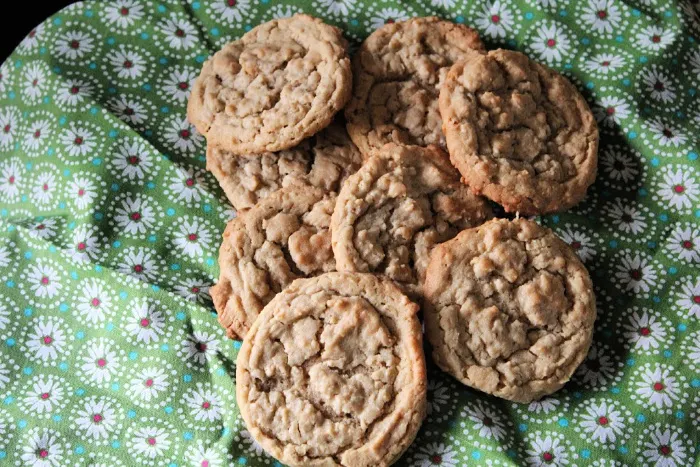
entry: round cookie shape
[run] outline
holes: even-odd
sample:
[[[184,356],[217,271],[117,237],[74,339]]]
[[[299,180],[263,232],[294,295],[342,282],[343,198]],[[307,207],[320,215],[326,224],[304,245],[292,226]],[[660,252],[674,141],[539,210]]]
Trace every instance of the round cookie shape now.
[[[278,151],[292,147],[327,126],[337,111],[343,108],[350,96],[352,85],[351,65],[346,52],[347,44],[340,30],[308,15],[299,14],[290,18],[278,19],[259,25],[237,40],[226,45],[205,62],[194,84],[188,104],[188,117],[200,133],[205,135],[209,143],[236,154],[253,154]]]
[[[464,228],[476,226],[492,216],[491,209],[483,199],[472,194],[467,187],[459,182],[458,174],[450,164],[446,154],[436,147],[403,146],[389,143],[366,160],[361,168],[347,179],[340,192],[333,214],[331,226],[333,250],[339,271],[381,273],[396,281],[409,293],[416,294],[423,280],[429,253],[433,246],[457,235]]]
[[[425,17],[385,25],[373,32],[363,43],[353,58],[354,86],[353,95],[345,111],[350,136],[364,155],[369,155],[373,149],[378,149],[390,142],[412,145],[426,146],[432,144],[445,148],[438,105],[439,89],[450,67],[455,63],[476,50],[485,50],[477,32],[465,26],[441,20],[436,17]]]
[[[451,68],[441,89],[439,102],[445,136],[452,163],[457,167],[466,183],[475,191],[502,205],[506,211],[529,215],[549,213],[572,207],[584,198],[588,187],[595,179],[597,167],[598,129],[592,112],[580,93],[565,77],[517,52],[499,49],[483,54],[473,54]]]
[[[420,323],[417,318],[418,306],[409,300],[391,281],[369,274],[332,272],[312,278],[296,280],[269,303],[252,325],[237,357],[236,380],[237,402],[248,430],[264,449],[282,462],[292,466],[388,466],[402,454],[414,439],[425,415],[427,382]]]
[[[424,285],[424,316],[427,336],[433,348],[433,358],[437,365],[466,385],[499,397],[518,402],[528,402],[552,393],[563,386],[586,356],[591,343],[593,326],[596,317],[595,298],[589,274],[572,249],[549,230],[529,220],[520,218],[515,220],[494,219],[478,227],[463,231],[453,239],[438,246],[432,251]]]
[[[335,123],[293,148],[274,153],[268,152],[261,154],[237,155],[213,145],[207,145],[207,169],[213,173],[234,208],[239,211],[250,208],[280,188],[301,183],[318,187],[328,192],[337,192],[346,178],[360,167],[362,159],[358,149],[349,138],[343,125]]]
[[[279,190],[229,222],[225,229],[219,255],[220,276],[218,282],[210,290],[219,321],[226,330],[229,337],[242,339],[261,310],[274,296],[295,279],[303,277],[308,277],[335,270],[335,263],[330,243],[330,220],[335,203],[335,194],[329,194],[316,187],[293,186]]]

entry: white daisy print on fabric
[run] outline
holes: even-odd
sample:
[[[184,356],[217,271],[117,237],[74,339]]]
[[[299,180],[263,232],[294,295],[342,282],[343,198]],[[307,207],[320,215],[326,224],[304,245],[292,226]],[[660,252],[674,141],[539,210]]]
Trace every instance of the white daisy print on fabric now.
[[[75,263],[88,263],[97,262],[102,255],[102,242],[100,237],[101,233],[98,226],[92,225],[82,225],[73,229],[71,242],[65,251]]]
[[[105,321],[114,312],[115,298],[115,294],[103,280],[95,278],[89,278],[81,282],[76,302],[75,309],[81,316],[83,320],[89,324],[96,325]]]
[[[1,199],[7,202],[13,202],[19,198],[20,190],[23,180],[25,171],[24,166],[15,159],[10,159],[0,163],[0,199]]]
[[[622,189],[637,188],[641,181],[642,168],[640,163],[641,155],[635,152],[629,152],[624,148],[617,146],[608,146],[599,154],[599,163],[601,171],[607,178],[606,183],[615,188]]]
[[[171,380],[168,375],[168,371],[169,367],[164,367],[156,362],[152,366],[148,366],[135,372],[131,371],[132,375],[128,382],[126,390],[135,403],[142,406],[149,407],[165,405],[166,401],[172,395]],[[161,403],[156,403],[159,399]]]
[[[117,271],[131,276],[142,281],[150,282],[156,279],[159,275],[164,264],[162,260],[158,256],[155,251],[141,247],[130,247],[121,254],[118,260]]]
[[[125,80],[134,80],[138,79],[145,73],[147,64],[147,59],[144,51],[135,47],[127,47],[122,45],[117,49],[115,49],[106,54],[105,58],[110,67],[111,71],[120,79]]]
[[[601,98],[593,110],[594,115],[599,124],[609,128],[614,128],[619,125],[630,116],[631,112],[630,105],[625,98],[614,96],[606,96]]]
[[[28,231],[29,238],[40,240],[50,240],[54,238],[58,232],[59,224],[58,218],[46,218],[41,217],[28,221],[24,226]]]
[[[629,412],[623,407],[621,407],[619,403],[604,399],[599,401],[594,399],[586,404],[581,410],[576,427],[576,431],[578,431],[583,439],[592,441],[597,444],[612,446],[624,440],[623,434],[631,419]]]
[[[207,194],[205,188],[207,185],[206,175],[204,171],[193,167],[175,166],[175,170],[171,170],[168,178],[166,192],[173,201],[189,205],[200,202]]]
[[[124,122],[131,125],[139,125],[145,122],[148,115],[146,106],[136,98],[123,94],[118,97],[114,97],[107,102],[107,105],[111,111],[113,113]]]
[[[657,424],[649,430],[645,430],[640,439],[640,449],[641,455],[648,465],[652,465],[656,467],[680,467],[690,465],[691,457],[693,449],[686,436],[676,427]]]
[[[274,19],[289,18],[298,13],[303,13],[303,10],[299,6],[295,5],[275,5],[271,7],[267,10],[267,15],[270,19]]]
[[[68,77],[58,87],[54,95],[54,99],[57,104],[64,108],[66,107],[73,108],[87,101],[97,90],[94,84],[83,78],[74,78]]]
[[[700,51],[697,50],[692,51],[687,59],[692,71],[696,75],[696,79],[700,80]]]
[[[98,187],[95,181],[91,180],[89,177],[78,174],[76,174],[66,186],[66,190],[65,191],[67,199],[71,201],[73,207],[78,211],[84,211],[91,207],[98,197]]]
[[[352,12],[356,4],[356,0],[319,0],[318,2],[314,2],[312,6],[322,9],[319,11],[327,12],[327,14],[337,17],[342,16],[348,16]]]
[[[207,446],[207,443],[200,441],[198,443],[189,447],[185,452],[185,457],[189,463],[188,465],[208,467],[224,467],[224,461],[222,453],[217,450],[217,445]]]
[[[396,8],[390,7],[388,8],[383,8],[376,11],[372,12],[369,20],[367,26],[372,29],[378,29],[384,25],[407,20],[409,17],[407,11]]]
[[[570,35],[565,30],[564,24],[556,23],[544,23],[539,26],[536,31],[536,35],[532,40],[530,44],[531,49],[535,55],[539,56],[539,58],[549,63],[555,62],[559,62],[566,58],[571,49]]]
[[[197,39],[196,29],[189,21],[179,18],[175,14],[170,17],[159,24],[158,29],[163,35],[166,45],[176,50],[187,50],[195,46]]]
[[[656,412],[666,413],[670,414],[674,405],[680,403],[685,399],[686,395],[682,388],[684,377],[676,374],[664,364],[646,364],[637,371],[632,391],[631,397],[636,403]]]
[[[219,338],[215,335],[196,330],[182,341],[181,346],[184,356],[187,360],[202,366],[206,364],[209,358],[213,357],[217,352],[219,348]]]
[[[8,149],[13,145],[16,136],[19,132],[19,125],[20,111],[15,107],[9,106],[0,107],[0,149]]]
[[[480,401],[476,401],[466,406],[464,412],[460,415],[465,419],[464,430],[465,434],[475,430],[480,437],[490,439],[497,441],[504,441],[507,434],[503,417],[492,407]]]
[[[0,94],[4,94],[7,90],[7,89],[11,87],[12,83],[12,77],[13,73],[8,62],[6,62],[0,65]]]
[[[689,211],[694,207],[697,208],[697,203],[700,196],[700,177],[696,170],[691,166],[670,165],[664,167],[656,173],[655,188],[653,192],[653,198],[663,209],[669,209],[683,213]]]
[[[175,115],[171,118],[165,120],[163,127],[163,136],[167,143],[173,146],[178,151],[185,154],[191,154],[203,149],[204,138],[187,119]]]
[[[165,313],[159,308],[157,303],[153,303],[143,300],[144,301],[133,302],[130,304],[131,312],[125,323],[124,328],[132,337],[136,343],[143,344],[148,344],[158,342],[165,332]]]
[[[608,347],[602,344],[594,342],[590,349],[586,358],[578,368],[576,372],[576,378],[580,381],[587,387],[597,390],[605,390],[611,382],[618,380],[620,376],[618,370],[621,365],[612,355]]]
[[[439,379],[429,379],[427,387],[427,400],[428,398],[427,414],[429,419],[442,420],[450,413],[451,413],[454,406],[454,386],[450,385]]]
[[[28,266],[26,273],[24,277],[27,281],[29,290],[38,298],[52,298],[56,296],[63,287],[63,285],[60,279],[61,275],[58,268],[40,259],[35,263]]]
[[[136,429],[132,432],[127,440],[127,445],[139,458],[151,460],[152,461],[162,456],[170,451],[170,447],[173,441],[173,437],[172,433],[164,428],[155,426],[149,426]]]
[[[44,38],[46,31],[45,24],[41,23],[29,32],[23,39],[18,47],[17,51],[21,54],[26,54],[34,51],[39,45],[40,41]]]
[[[611,35],[619,27],[621,20],[621,12],[619,7],[611,0],[589,0],[584,8],[580,17],[587,26],[597,33]]]
[[[416,447],[416,452],[413,457],[413,466],[428,467],[458,467],[463,464],[456,450],[444,443],[428,443]]]
[[[22,79],[22,96],[31,103],[36,103],[48,93],[49,83],[49,71],[47,66],[42,62],[36,61],[30,63],[23,68]]]
[[[624,316],[621,321],[623,333],[622,334],[627,344],[636,352],[649,353],[657,353],[661,346],[669,346],[673,341],[675,336],[669,332],[669,322],[664,318],[660,318],[653,310],[634,307],[622,316]]]
[[[617,72],[622,68],[626,66],[628,59],[624,56],[617,53],[600,53],[586,58],[583,64],[583,69],[599,77],[616,77]]]
[[[183,394],[183,399],[188,409],[190,415],[196,422],[214,423],[222,420],[222,415],[223,405],[218,394],[210,385],[206,385],[199,383],[196,387]]]
[[[500,38],[505,38],[508,33],[512,31],[515,25],[515,19],[511,10],[507,8],[508,3],[500,0],[496,0],[487,2],[481,5],[477,12],[477,16],[475,20],[475,25],[486,35],[495,39]]]
[[[596,243],[590,233],[586,232],[586,230],[576,226],[570,226],[563,230],[557,232],[562,240],[571,246],[571,247],[583,262],[588,262],[596,255]]]
[[[663,27],[655,25],[650,25],[643,29],[635,35],[636,45],[644,50],[653,51],[661,50],[669,46],[675,39],[675,33],[669,29],[664,31]]]
[[[50,122],[46,119],[39,119],[29,123],[24,132],[24,136],[22,140],[22,148],[26,151],[28,155],[34,157],[38,156],[40,151],[44,148],[47,141],[53,135],[53,128]]]
[[[80,162],[84,162],[83,157],[92,154],[97,147],[97,136],[95,132],[81,122],[71,122],[68,128],[65,128],[59,135],[59,140],[66,154],[72,158],[80,158]]]
[[[65,64],[80,64],[84,58],[88,58],[93,55],[96,47],[97,41],[93,36],[84,30],[76,30],[72,31],[68,31],[58,36],[54,41],[54,55]]]
[[[194,81],[198,75],[198,71],[191,67],[179,67],[170,71],[165,75],[160,84],[160,94],[168,99],[183,103],[187,102],[191,92],[191,88]]]
[[[116,146],[110,160],[110,167],[117,178],[126,179],[131,181],[142,180],[147,177],[151,177],[157,170],[159,166],[155,164],[150,150],[146,143],[141,138],[134,138],[132,139],[126,139]]]
[[[64,407],[68,400],[68,393],[70,390],[64,380],[53,375],[40,375],[33,378],[26,384],[24,393],[19,398],[19,402],[20,406],[25,413],[35,413],[44,416],[49,416]]]
[[[54,317],[42,317],[33,320],[29,325],[25,344],[27,355],[30,359],[46,364],[54,362],[61,356],[67,352],[68,348],[67,336],[65,331],[66,327],[62,319]]]
[[[34,181],[31,187],[30,198],[36,205],[45,206],[50,205],[54,199],[54,196],[57,192],[58,186],[55,173],[57,172],[54,170],[52,171],[43,172],[35,176]]]
[[[664,281],[662,274],[663,271],[659,266],[648,254],[642,252],[624,251],[616,256],[614,278],[613,285],[623,292],[636,295],[642,297],[646,297],[661,286]]]
[[[84,346],[79,356],[78,364],[83,377],[96,384],[108,384],[115,378],[120,368],[121,362],[121,358],[113,342],[104,338],[98,338],[90,341]]]
[[[138,236],[147,234],[153,229],[156,223],[156,212],[154,208],[155,203],[147,197],[137,193],[132,196],[127,196],[119,201],[114,211],[114,221],[119,229],[129,236]]]
[[[557,466],[565,466],[569,464],[569,454],[566,443],[563,438],[553,433],[549,435],[545,435],[539,432],[531,436],[528,444],[530,448],[526,450],[526,462],[531,466],[544,466],[548,467]]]
[[[696,229],[688,222],[683,224],[676,224],[670,234],[666,241],[665,247],[671,256],[678,258],[683,261],[689,263],[696,263],[700,262],[700,230]]]
[[[24,465],[36,467],[59,467],[65,465],[67,461],[68,445],[62,441],[60,433],[54,430],[46,428],[34,428],[29,433],[22,444],[20,457]]]
[[[104,11],[105,15],[101,16],[109,26],[116,26],[120,28],[128,28],[141,19],[144,15],[144,8],[142,4],[136,0],[116,0],[105,4]]]
[[[173,237],[173,244],[176,249],[183,254],[192,258],[203,256],[204,251],[209,251],[212,247],[211,243],[213,239],[213,231],[211,227],[204,223],[203,219],[184,217],[179,220],[179,226]]]
[[[675,292],[675,300],[674,304],[678,314],[685,319],[700,319],[700,278],[695,278],[689,277],[681,283]]]
[[[252,6],[252,2],[249,0],[217,0],[210,5],[213,15],[218,19],[233,25],[238,25],[250,16],[250,14],[255,12]]]
[[[205,303],[212,300],[209,292],[209,290],[212,284],[212,280],[208,280],[193,278],[184,278],[173,287],[174,291],[186,299],[194,302]]]
[[[607,204],[602,208],[607,217],[606,222],[621,233],[632,236],[636,236],[646,231],[651,221],[649,212],[642,206],[627,200],[616,198],[615,200]]]
[[[672,102],[676,99],[677,95],[676,87],[668,73],[652,64],[651,67],[640,71],[640,79],[641,87],[646,95],[650,96],[653,100],[657,101],[661,104],[668,104]]]
[[[652,139],[658,144],[664,147],[677,147],[687,142],[688,137],[680,130],[660,117],[656,117],[644,123],[645,127],[651,134]]]
[[[81,405],[75,410],[74,419],[74,425],[82,436],[94,443],[107,442],[120,428],[123,408],[113,400],[107,398],[92,396],[81,402]]]

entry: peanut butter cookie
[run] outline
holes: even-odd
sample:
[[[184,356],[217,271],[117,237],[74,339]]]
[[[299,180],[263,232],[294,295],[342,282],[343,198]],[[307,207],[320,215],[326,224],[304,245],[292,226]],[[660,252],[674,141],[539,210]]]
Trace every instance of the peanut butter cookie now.
[[[337,111],[343,108],[350,96],[352,85],[351,65],[346,52],[347,44],[340,30],[308,15],[299,14],[290,18],[278,19],[259,25],[237,40],[226,45],[203,64],[200,76],[196,79],[188,104],[188,117],[200,133],[205,135],[209,143],[236,154],[274,152],[292,147],[327,126]]]
[[[219,257],[220,275],[218,283],[209,290],[220,321],[230,337],[242,339],[261,310],[274,296],[295,279],[335,270],[335,261],[331,250],[329,226],[336,196],[314,187],[293,186],[281,189],[228,223],[224,232]]]
[[[572,249],[549,230],[527,219],[495,219],[479,227],[463,231],[455,238],[436,247],[431,254],[424,285],[426,334],[433,347],[433,357],[438,366],[465,384],[490,394],[517,402],[528,402],[554,392],[563,386],[586,356],[592,339],[592,330],[596,315],[595,299],[589,274]]]
[[[365,40],[353,59],[353,67],[355,80],[353,96],[346,110],[349,134],[365,156],[389,142],[423,146],[433,144],[444,148],[445,144],[438,107],[439,89],[450,67],[467,54],[484,49],[477,32],[463,25],[456,24],[433,17],[410,19],[406,21],[388,24],[376,30]]]
[[[412,442],[426,413],[426,374],[420,325],[416,315],[418,308],[389,281],[369,274],[347,273],[329,273],[314,278],[296,280],[269,303],[254,322],[238,355],[236,373],[236,392],[238,405],[248,430],[264,449],[285,464],[292,466],[388,466],[398,458]]]
[[[503,206],[507,212],[519,212],[526,215],[542,214],[570,208],[584,198],[587,188],[595,179],[597,166],[598,130],[593,114],[583,97],[571,83],[557,72],[535,62],[519,52],[498,49],[484,54],[474,54],[452,67],[440,91],[440,110],[448,148],[452,162],[460,171],[465,182],[477,193],[482,194]]]

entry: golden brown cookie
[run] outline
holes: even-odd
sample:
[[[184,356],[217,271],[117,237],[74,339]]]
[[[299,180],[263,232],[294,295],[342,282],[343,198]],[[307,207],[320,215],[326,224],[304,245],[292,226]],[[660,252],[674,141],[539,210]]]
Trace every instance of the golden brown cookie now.
[[[519,212],[526,215],[544,214],[569,208],[584,198],[587,188],[595,179],[597,167],[598,130],[589,106],[575,87],[557,72],[535,62],[519,52],[499,49],[483,54],[474,54],[452,67],[440,91],[440,110],[451,160],[461,173],[465,182],[477,193],[482,194],[503,206],[507,212]]]
[[[226,45],[203,64],[200,76],[196,79],[188,104],[188,117],[200,133],[207,137],[208,143],[234,153],[243,155],[278,151],[292,147],[327,126],[337,111],[343,108],[350,96],[352,81],[350,62],[346,52],[347,44],[340,30],[308,15],[298,14],[290,18],[278,19],[259,25],[237,40]]]
[[[452,238],[462,229],[478,225],[492,216],[490,208],[483,199],[474,195],[459,181],[457,172],[450,164],[446,154],[436,147],[404,146],[389,144],[369,158],[357,172],[348,178],[339,193],[331,224],[333,250],[339,271],[370,272],[384,274],[396,281],[409,293],[417,293],[427,266],[429,252],[434,245]]]
[[[309,277],[336,269],[331,247],[329,227],[331,215],[335,204],[335,194],[329,194],[316,187],[293,186],[281,189],[228,223],[224,232],[219,256],[220,278],[210,291],[221,324],[226,330],[229,337],[242,339],[261,310],[277,293],[297,278]]]
[[[213,173],[236,211],[250,208],[280,188],[296,184],[309,184],[320,188],[328,192],[337,192],[346,178],[357,170],[363,161],[359,151],[347,135],[344,125],[335,123],[293,148],[274,153],[268,152],[261,154],[237,155],[209,144],[207,150],[207,169]]]
[[[424,285],[426,334],[433,348],[433,358],[437,364],[464,384],[493,395],[517,402],[528,402],[552,393],[563,386],[586,356],[592,339],[592,330],[596,315],[595,298],[589,274],[573,250],[548,229],[526,219],[495,219],[478,227],[463,231],[455,238],[436,247],[431,254]]]
[[[416,315],[418,308],[389,281],[369,274],[347,273],[329,273],[314,278],[296,280],[269,303],[255,321],[237,357],[236,386],[237,402],[248,431],[265,450],[285,464],[293,466],[387,466],[396,460],[412,442],[426,413],[426,374],[420,325]]]
[[[476,32],[466,26],[441,20],[437,17],[411,18],[407,21],[388,24],[378,29],[367,38],[353,58],[354,84],[353,96],[345,112],[350,136],[365,156],[389,142],[423,146],[432,144],[445,147],[438,107],[439,88],[451,65],[475,50],[485,49]]]

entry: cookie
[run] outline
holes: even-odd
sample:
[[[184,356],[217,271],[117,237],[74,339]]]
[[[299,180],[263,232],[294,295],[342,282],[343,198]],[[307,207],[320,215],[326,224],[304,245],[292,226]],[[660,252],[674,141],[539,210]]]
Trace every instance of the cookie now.
[[[328,192],[337,192],[344,180],[358,169],[362,161],[359,151],[349,138],[343,124],[332,124],[314,136],[304,141],[294,148],[274,153],[268,152],[261,154],[237,155],[210,144],[207,149],[207,169],[213,173],[229,200],[236,210],[248,209],[280,188],[301,183],[316,186]]]
[[[220,278],[210,291],[221,324],[226,330],[229,337],[242,339],[261,310],[274,296],[295,279],[335,270],[335,261],[331,250],[329,226],[336,196],[315,187],[294,186],[281,189],[228,223],[225,229],[219,256]]]
[[[593,326],[596,316],[595,299],[589,274],[573,250],[549,230],[523,218],[514,220],[494,219],[479,227],[463,231],[455,238],[438,246],[432,251],[424,285],[424,316],[427,337],[433,348],[433,358],[438,366],[466,385],[496,396],[518,402],[528,402],[554,392],[563,386],[586,356],[591,343]]]
[[[246,154],[278,151],[292,147],[327,126],[337,111],[343,108],[350,96],[352,85],[350,62],[346,52],[347,44],[340,30],[308,15],[299,14],[290,18],[278,19],[259,25],[237,40],[226,45],[205,62],[199,76],[194,83],[187,110],[188,117],[200,133],[205,135],[209,143],[236,154]]]
[[[423,281],[429,251],[435,244],[448,240],[465,228],[478,225],[491,216],[490,208],[483,199],[472,194],[467,187],[459,182],[457,171],[450,165],[445,153],[436,147],[403,146],[390,143],[370,157],[357,172],[348,178],[339,193],[331,224],[333,250],[339,271],[382,273],[396,281],[410,294],[418,293],[419,284]]]
[[[584,198],[587,189],[595,179],[597,167],[598,131],[594,117],[587,103],[575,87],[557,72],[535,62],[520,53],[506,50],[494,50],[485,54],[475,55],[452,66],[441,89],[439,103],[447,145],[452,162],[460,171],[465,182],[475,191],[502,205],[506,211],[530,215],[549,213],[569,208]]]
[[[425,146],[432,144],[445,147],[438,107],[439,88],[450,67],[467,54],[484,49],[477,32],[463,25],[456,24],[433,17],[410,19],[404,22],[388,24],[374,31],[363,43],[353,59],[354,85],[353,96],[345,111],[350,135],[363,154],[368,155],[374,149],[378,149],[389,142]]]
[[[367,274],[331,272],[314,278],[296,280],[270,302],[255,321],[238,354],[236,365],[236,395],[242,418],[254,439],[269,453],[285,464],[292,466],[387,466],[397,459],[412,442],[426,413],[426,373],[420,324],[416,316],[418,308],[388,280]]]

